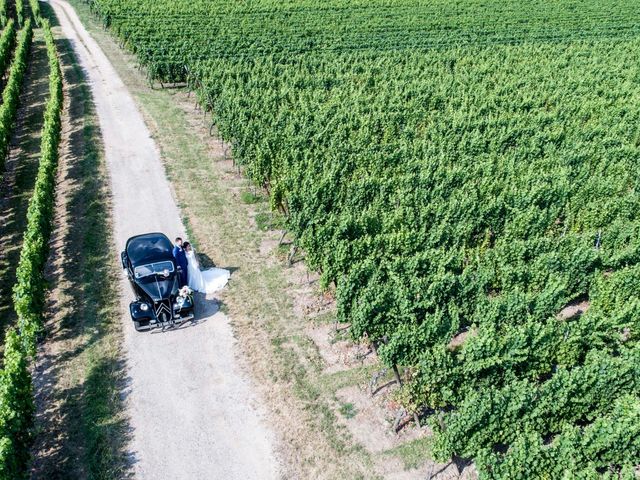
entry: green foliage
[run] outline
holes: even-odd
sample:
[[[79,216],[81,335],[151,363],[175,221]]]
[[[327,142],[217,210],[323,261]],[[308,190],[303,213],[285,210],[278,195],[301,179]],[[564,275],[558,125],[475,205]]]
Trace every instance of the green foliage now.
[[[320,4],[312,0],[255,0],[247,2],[197,0],[193,1],[143,0],[85,0],[138,57],[152,78],[170,82],[185,80],[195,62],[214,58],[249,59],[275,53],[281,59],[306,53],[354,51],[376,53],[383,51],[408,51],[427,48],[440,49],[462,45],[490,45],[531,41],[557,42],[566,40],[623,38],[639,32],[635,19],[637,4],[629,0],[613,0],[608,2],[569,0],[560,3],[547,0],[541,5],[535,3],[493,0],[486,2],[474,0],[461,3],[448,0],[425,2],[417,0],[330,0]]]
[[[15,0],[15,12],[18,25],[23,28],[25,25],[25,20],[27,19],[28,15],[26,11],[24,0]]]
[[[404,366],[411,375],[398,397],[411,410],[433,409],[434,451],[443,458],[454,455],[474,458],[482,475],[489,478],[558,478],[627,475],[640,460],[632,427],[629,434],[614,425],[632,425],[639,400],[637,348],[640,330],[640,208],[636,174],[640,165],[639,104],[640,37],[633,0],[540,2],[499,1],[331,0],[319,6],[310,0],[236,2],[91,0],[90,4],[158,81],[186,81],[212,115],[221,136],[232,145],[234,159],[255,185],[265,187],[310,266],[321,271],[323,285],[336,284],[339,322],[350,322],[352,335],[381,342],[379,353],[384,363]],[[561,319],[562,308],[575,301],[588,301],[588,312]]]
[[[8,15],[8,1],[10,0],[0,0],[0,27],[2,28],[6,27],[8,20],[9,20]]]
[[[32,18],[33,18],[36,25],[40,27],[43,19],[41,13],[39,2],[38,0],[29,0],[30,10],[31,8]]]
[[[18,41],[13,60],[9,71],[7,83],[2,94],[3,103],[0,107],[0,158],[4,170],[4,163],[9,150],[9,144],[14,126],[18,106],[19,98],[22,82],[27,66],[27,60],[31,45],[33,33],[30,20],[27,20],[24,26],[18,35]],[[5,29],[13,28],[12,21]]]
[[[9,19],[0,36],[0,71],[4,74],[10,62],[13,49],[15,43],[16,33],[13,19]]]
[[[22,342],[15,330],[11,330],[6,334],[4,356],[4,367],[0,372],[0,480],[15,480],[21,478],[26,478],[26,467],[29,460],[29,450],[31,442],[31,431],[33,423],[34,406],[30,373],[28,367],[28,359]]]
[[[506,453],[499,453],[486,449],[479,453],[477,459],[480,469],[487,472],[486,477],[494,479],[561,478],[598,478],[605,472],[604,478],[636,480],[634,466],[640,453],[640,403],[636,395],[625,395],[613,401],[609,413],[596,419],[586,426],[565,425],[550,439],[542,438],[539,433],[528,429],[520,433],[517,438]]]

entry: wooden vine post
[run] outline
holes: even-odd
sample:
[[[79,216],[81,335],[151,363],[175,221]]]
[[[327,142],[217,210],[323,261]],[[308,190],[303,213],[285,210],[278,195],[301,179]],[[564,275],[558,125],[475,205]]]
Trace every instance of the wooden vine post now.
[[[399,387],[402,387],[403,383],[400,375],[398,367],[396,363],[392,363],[392,371],[393,369],[395,379]],[[417,427],[421,428],[419,417],[416,411],[413,414],[414,421]],[[386,335],[382,338],[382,342],[387,345],[388,339],[388,338]],[[397,429],[396,432],[397,434]]]

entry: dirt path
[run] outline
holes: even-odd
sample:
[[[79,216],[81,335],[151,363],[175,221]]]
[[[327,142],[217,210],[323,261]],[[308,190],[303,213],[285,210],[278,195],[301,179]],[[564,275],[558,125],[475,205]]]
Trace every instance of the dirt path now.
[[[229,320],[212,301],[200,300],[199,321],[196,325],[163,334],[139,334],[134,330],[126,311],[131,289],[122,280],[122,317],[129,384],[125,393],[132,439],[129,449],[133,470],[138,478],[151,479],[252,479],[277,478],[279,469],[273,453],[273,436],[261,419],[263,413],[257,402],[249,381],[237,365],[235,342]],[[65,1],[53,0],[52,5],[65,35],[69,38],[82,65],[86,71],[94,98],[105,147],[106,160],[110,175],[116,248],[121,249],[129,235],[148,231],[162,231],[169,235],[184,234],[185,230],[156,146],[131,96],[104,54],[82,25],[72,8]]]

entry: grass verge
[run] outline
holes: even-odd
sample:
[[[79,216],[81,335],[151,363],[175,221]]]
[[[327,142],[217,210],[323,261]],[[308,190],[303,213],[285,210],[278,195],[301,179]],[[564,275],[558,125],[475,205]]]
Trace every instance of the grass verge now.
[[[432,444],[432,437],[422,437],[398,446],[385,452],[386,455],[398,457],[402,462],[405,470],[415,469],[423,464],[426,456],[430,455]]]

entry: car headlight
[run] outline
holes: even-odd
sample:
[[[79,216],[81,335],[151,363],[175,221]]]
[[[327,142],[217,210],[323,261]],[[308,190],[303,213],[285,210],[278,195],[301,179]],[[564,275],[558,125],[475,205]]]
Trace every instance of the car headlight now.
[[[147,311],[149,310],[149,306],[145,303],[141,303],[140,306],[140,310],[143,311]]]
[[[179,296],[176,301],[178,306],[181,307],[184,305],[186,299],[183,297]]]

